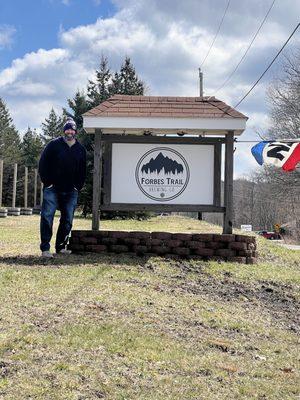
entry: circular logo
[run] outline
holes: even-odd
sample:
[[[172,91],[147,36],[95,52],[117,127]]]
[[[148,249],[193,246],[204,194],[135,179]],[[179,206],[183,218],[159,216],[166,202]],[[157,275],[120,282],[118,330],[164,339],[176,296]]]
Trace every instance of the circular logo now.
[[[136,181],[140,190],[149,198],[156,201],[169,201],[177,197],[183,193],[188,184],[190,176],[189,166],[183,156],[177,151],[173,149],[165,147],[157,147],[145,153],[140,159],[137,164],[135,173]]]

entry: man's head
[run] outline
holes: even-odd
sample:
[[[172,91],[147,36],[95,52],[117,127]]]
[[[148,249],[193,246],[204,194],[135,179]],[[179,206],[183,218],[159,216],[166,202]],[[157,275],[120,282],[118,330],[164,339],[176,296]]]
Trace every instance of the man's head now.
[[[71,141],[75,138],[77,131],[77,127],[75,122],[72,118],[68,118],[66,122],[63,127],[63,129],[65,140],[70,141]]]

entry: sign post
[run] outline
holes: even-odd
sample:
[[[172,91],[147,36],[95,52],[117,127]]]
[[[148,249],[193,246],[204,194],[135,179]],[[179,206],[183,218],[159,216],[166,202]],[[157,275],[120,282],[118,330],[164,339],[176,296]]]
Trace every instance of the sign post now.
[[[223,233],[228,234],[232,234],[233,226],[233,165],[234,143],[234,132],[229,131],[226,137],[225,150],[225,170],[224,193],[224,202],[225,210],[223,222]]]
[[[99,230],[100,222],[100,207],[101,191],[102,169],[102,157],[101,134],[101,130],[96,130],[94,145],[94,159],[93,182],[93,207],[92,212],[93,210],[92,225],[92,230]]]

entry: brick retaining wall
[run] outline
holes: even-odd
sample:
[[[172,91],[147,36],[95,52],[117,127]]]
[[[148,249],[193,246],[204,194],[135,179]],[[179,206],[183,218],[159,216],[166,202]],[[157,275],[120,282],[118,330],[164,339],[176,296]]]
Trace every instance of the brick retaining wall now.
[[[70,241],[68,248],[74,252],[117,253],[134,253],[138,255],[174,255],[186,257],[190,256],[213,260],[223,260],[227,261],[251,264],[255,263],[257,258],[256,243],[256,238],[252,236],[228,234],[205,234],[154,232],[134,231],[102,231],[72,230]]]

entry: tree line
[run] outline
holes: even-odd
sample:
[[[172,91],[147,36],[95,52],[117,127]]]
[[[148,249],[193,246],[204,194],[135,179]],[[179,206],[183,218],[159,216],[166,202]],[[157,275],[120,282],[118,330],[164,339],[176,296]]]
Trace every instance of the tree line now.
[[[279,224],[284,227],[286,232],[300,242],[300,164],[295,171],[287,173],[277,168],[268,166],[258,167],[256,171],[248,175],[243,179],[236,179],[233,186],[234,216],[234,226],[239,227],[243,224],[251,224],[255,230],[273,230],[275,224]],[[270,123],[268,131],[260,135],[260,140],[296,139],[300,137],[300,49],[296,52],[285,56],[282,66],[280,76],[273,80],[267,91],[267,97],[269,108],[269,119]],[[221,223],[220,216],[210,215],[205,217],[212,222]]]
[[[93,135],[88,135],[83,131],[82,122],[82,114],[106,100],[114,94],[143,95],[145,91],[145,83],[140,80],[130,59],[126,57],[119,71],[113,73],[109,67],[107,58],[102,57],[94,79],[89,80],[86,88],[76,92],[73,98],[67,100],[68,110],[64,108],[59,116],[52,108],[42,124],[40,133],[29,127],[22,139],[14,125],[4,100],[0,98],[0,158],[4,159],[5,164],[3,204],[10,205],[12,189],[13,163],[18,162],[21,175],[23,167],[35,168],[42,150],[46,143],[61,134],[64,121],[69,116],[73,117],[78,127],[78,137],[87,150],[87,181],[79,200],[83,215],[91,213],[92,193],[93,142]],[[272,229],[275,223],[286,224],[291,233],[300,240],[300,170],[289,173],[285,173],[278,169],[267,167],[259,167],[255,173],[234,181],[234,224],[237,228],[242,224],[252,224],[255,229]],[[269,110],[270,128],[261,138],[266,140],[275,139],[288,139],[299,138],[300,122],[300,51],[285,57],[280,77],[274,80],[267,91]],[[205,218],[213,222],[221,222],[217,215],[206,215]],[[23,192],[19,185],[18,200],[21,204]]]
[[[24,167],[31,168],[29,192],[31,196],[28,203],[32,205],[33,181],[32,177],[33,169],[37,167],[40,155],[45,145],[51,140],[61,135],[65,120],[70,116],[76,121],[78,132],[78,139],[85,147],[87,151],[87,181],[80,195],[79,204],[85,216],[91,212],[92,196],[93,140],[93,135],[88,135],[84,132],[82,114],[106,100],[115,94],[138,95],[143,95],[145,90],[145,84],[138,76],[134,66],[129,57],[125,57],[119,71],[114,72],[110,69],[107,58],[102,56],[94,78],[89,80],[86,88],[76,92],[73,98],[65,100],[69,109],[63,108],[60,114],[51,109],[41,126],[41,132],[29,126],[22,139],[14,124],[4,100],[0,98],[0,159],[4,160],[5,168],[3,182],[3,205],[9,205],[11,201],[13,177],[13,163],[19,163],[19,176],[23,175]],[[17,193],[17,202],[22,205],[23,199],[22,179],[19,181]]]

